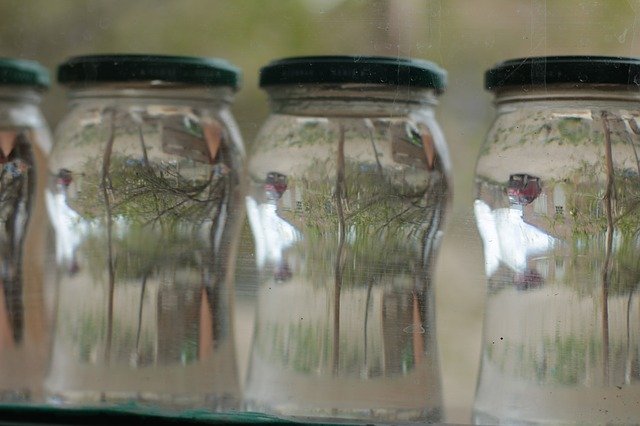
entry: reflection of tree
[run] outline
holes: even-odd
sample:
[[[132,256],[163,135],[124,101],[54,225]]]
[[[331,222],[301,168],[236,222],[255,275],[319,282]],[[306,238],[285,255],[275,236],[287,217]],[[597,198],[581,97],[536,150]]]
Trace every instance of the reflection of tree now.
[[[608,113],[602,110],[601,117],[604,129],[605,141],[605,163],[606,177],[605,192],[603,197],[603,201],[605,205],[606,226],[606,241],[605,256],[602,271],[602,320],[603,360],[604,380],[605,384],[609,382],[609,305],[608,301],[609,297],[610,277],[612,262],[612,256],[614,225],[613,213],[614,193],[614,168],[612,155],[611,138],[608,121]]]
[[[436,418],[441,397],[435,335],[431,274],[445,207],[449,195],[444,153],[437,150],[425,123],[421,126],[402,117],[362,119],[339,117],[328,119],[284,116],[267,122],[250,167],[254,184],[247,203],[250,218],[252,214],[251,204],[264,207],[271,198],[267,190],[273,175],[286,176],[286,189],[271,206],[276,219],[270,222],[279,255],[257,263],[262,282],[246,396],[249,401],[292,413],[289,407],[304,415],[338,416],[343,413],[371,411],[373,417],[390,421]],[[291,277],[287,280],[273,280],[273,270],[282,258],[290,265]],[[409,397],[398,404],[386,397],[395,385]],[[252,229],[262,234],[266,221],[251,220]],[[277,387],[263,386],[267,376],[274,377]],[[347,405],[342,402],[342,393],[355,395]],[[316,397],[324,402],[316,407],[308,403]],[[296,231],[285,233],[283,223]],[[286,149],[291,158],[281,159]]]
[[[395,360],[410,370],[425,357],[424,352],[429,351],[433,327],[426,322],[433,318],[430,283],[437,240],[449,194],[445,173],[434,147],[423,148],[424,143],[432,143],[427,136],[405,131],[406,122],[401,124],[400,139],[386,127],[381,139],[372,123],[365,121],[364,132],[350,123],[338,123],[336,132],[314,127],[314,131],[335,142],[335,153],[329,158],[318,160],[302,174],[287,176],[289,189],[301,197],[298,207],[281,213],[286,220],[295,225],[303,237],[286,249],[286,256],[295,261],[304,260],[303,271],[296,271],[320,298],[327,297],[330,328],[323,324],[309,327],[321,327],[317,332],[306,329],[307,323],[281,325],[271,324],[258,334],[268,334],[288,348],[276,354],[279,344],[272,342],[257,344],[262,350],[272,354],[276,359],[301,371],[313,370],[327,361],[333,375],[352,374],[355,368],[358,374],[375,375],[376,371],[397,372],[398,366],[389,365],[381,370],[376,365],[380,347],[373,347],[370,323],[381,319],[372,316],[374,295],[381,289],[395,288],[398,293],[412,298],[407,305],[403,295],[402,303],[409,317],[401,319],[409,324],[417,323],[401,335],[409,339],[401,349],[392,343],[402,322],[391,314],[394,310],[382,311],[382,321],[390,328],[383,339],[393,353],[403,353],[412,360]],[[355,140],[365,139],[372,163],[350,156],[350,146]],[[345,322],[352,307],[345,300],[358,304],[358,341],[345,342],[345,336],[352,336],[354,324]],[[393,151],[393,163],[389,166],[390,159],[381,157]],[[356,302],[350,298],[355,294],[362,294],[362,299]],[[384,298],[386,304],[392,299],[390,295]],[[296,339],[303,339],[304,345]]]
[[[334,196],[338,223],[337,236],[338,234],[338,243],[336,253],[334,280],[334,303],[333,310],[334,314],[333,329],[333,351],[332,355],[333,361],[333,374],[337,376],[339,369],[339,364],[340,342],[339,336],[340,324],[340,296],[343,283],[343,272],[345,259],[344,246],[345,240],[346,224],[343,204],[346,200],[348,196],[345,186],[345,158],[344,154],[345,134],[344,126],[340,125],[338,145],[336,183]]]
[[[578,315],[590,300],[597,300],[596,310],[598,317],[597,327],[593,329],[573,318],[567,325],[557,324],[552,338],[554,329],[545,324],[541,338],[522,345],[501,343],[500,348],[488,344],[485,349],[490,359],[504,370],[526,378],[535,378],[540,382],[573,385],[593,379],[594,371],[598,372],[597,380],[607,386],[620,378],[624,369],[625,384],[635,380],[634,366],[640,355],[631,343],[637,336],[631,316],[634,295],[640,286],[640,216],[636,213],[640,202],[640,167],[635,139],[638,132],[629,132],[637,127],[635,116],[627,119],[611,112],[592,112],[593,120],[563,119],[543,130],[527,133],[519,143],[567,143],[581,148],[580,163],[552,176],[542,176],[544,200],[536,199],[533,206],[524,208],[523,217],[526,222],[539,226],[563,242],[539,260],[531,256],[527,259],[528,268],[544,261],[548,264],[562,263],[562,275],[543,273],[545,280],[570,288],[577,297],[572,300],[571,315]],[[494,207],[505,201],[507,184],[481,180],[480,193]],[[518,286],[517,274],[503,265],[489,279],[490,284],[504,284],[490,297],[497,298],[506,287]],[[560,193],[567,203],[559,209],[548,209],[546,203]],[[533,327],[536,323],[525,316],[530,314],[542,322],[533,309],[518,320]],[[522,127],[528,131],[537,126],[527,122]],[[549,315],[559,315],[553,308],[549,308]],[[507,148],[516,150],[518,144],[514,143]],[[540,137],[545,131],[549,139]],[[621,316],[627,317],[625,322],[620,321]],[[535,287],[526,290],[536,291]]]
[[[612,126],[618,126],[620,119],[603,110],[600,116],[602,122],[604,138],[604,154],[603,165],[583,165],[579,173],[582,196],[574,196],[571,208],[574,232],[580,237],[576,241],[588,241],[587,247],[591,248],[598,241],[591,235],[604,233],[604,257],[601,268],[602,308],[601,324],[602,340],[602,359],[605,384],[609,382],[610,368],[610,346],[609,299],[611,295],[629,293],[629,302],[634,291],[640,284],[640,258],[638,254],[638,239],[640,231],[640,216],[635,212],[640,204],[640,167],[633,137],[616,135],[617,142],[631,147],[635,155],[636,172],[617,168],[614,159]],[[598,175],[603,172],[605,178],[603,193]],[[602,192],[602,197],[593,196],[599,192]],[[630,304],[628,302],[627,317],[629,316]],[[614,249],[614,237],[618,241]],[[590,256],[597,259],[597,255]]]
[[[220,139],[224,136],[218,123],[203,124],[173,116],[152,118],[144,114],[137,115],[111,109],[102,115],[108,131],[103,142],[100,131],[89,133],[90,141],[81,140],[77,143],[91,143],[103,147],[99,157],[86,158],[80,168],[68,173],[75,184],[74,193],[66,198],[66,204],[79,214],[77,220],[83,221],[85,230],[77,248],[88,262],[85,266],[96,282],[104,282],[105,273],[108,287],[105,347],[105,359],[109,361],[114,331],[114,294],[118,285],[135,282],[141,286],[137,330],[133,339],[135,350],[139,357],[143,305],[148,279],[156,277],[173,281],[178,270],[199,270],[195,284],[205,289],[200,294],[208,299],[214,340],[222,337],[226,325],[219,310],[224,276],[226,272],[226,255],[219,255],[218,250],[228,249],[217,245],[228,240],[230,230],[225,225],[227,207],[232,187],[237,184],[232,176],[228,148]],[[147,130],[166,125],[172,128],[162,133]],[[151,145],[144,139],[154,137]],[[161,145],[156,139],[162,136]]]
[[[110,128],[109,136],[106,144],[102,159],[101,178],[101,182],[100,186],[102,190],[103,200],[106,215],[107,249],[108,291],[108,303],[107,338],[105,348],[105,358],[108,364],[110,358],[113,326],[113,307],[115,284],[114,262],[112,238],[113,230],[113,215],[111,205],[111,201],[113,188],[110,179],[110,174],[109,172],[114,141],[115,141],[115,111],[112,111],[109,122]]]
[[[145,225],[160,225],[161,229],[171,228],[183,223],[201,224],[215,216],[214,214],[220,200],[224,200],[225,182],[215,175],[216,171],[212,170],[208,180],[195,180],[183,178],[177,165],[165,164],[147,165],[129,157],[113,154],[110,162],[109,175],[110,188],[117,189],[109,198],[110,202],[109,206],[112,216],[125,218],[130,222]],[[99,199],[101,183],[94,181],[92,176],[93,162],[88,161],[83,174],[82,191],[74,203],[83,213],[85,218],[105,217],[107,204]]]
[[[343,273],[345,285],[366,285],[375,271],[388,271],[400,274],[411,274],[432,256],[431,244],[441,225],[442,210],[447,196],[446,185],[436,177],[428,181],[428,187],[417,188],[404,183],[401,174],[395,175],[390,171],[383,176],[361,170],[359,164],[346,160],[345,165],[345,184],[341,194],[351,194],[341,202],[344,219],[344,235],[347,255],[350,259]],[[304,255],[323,264],[332,264],[335,253],[335,238],[339,233],[339,210],[330,203],[333,192],[333,187],[322,178],[327,172],[320,166],[302,181],[304,216]],[[314,268],[306,272],[316,278],[312,282],[322,282],[326,275],[321,269]]]

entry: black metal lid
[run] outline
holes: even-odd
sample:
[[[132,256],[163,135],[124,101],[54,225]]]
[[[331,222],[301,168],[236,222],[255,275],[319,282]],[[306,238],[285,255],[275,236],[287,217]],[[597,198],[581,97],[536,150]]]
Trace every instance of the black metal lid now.
[[[485,89],[494,90],[505,87],[530,87],[540,85],[561,83],[588,84],[608,84],[636,86],[640,85],[640,59],[620,57],[592,56],[549,56],[545,57],[532,57],[507,60],[496,65],[485,73]]]
[[[214,86],[229,86],[235,89],[239,87],[240,70],[223,59],[198,57],[134,54],[111,54],[107,55],[92,55],[72,57],[58,67],[57,79],[61,84],[107,82],[157,81]]]
[[[273,61],[260,70],[260,87],[291,84],[340,83],[359,83],[432,88],[442,92],[446,86],[446,71],[434,63],[425,60],[390,57],[366,56],[308,56],[287,58]]]
[[[0,58],[0,85],[8,85],[29,86],[43,88],[48,88],[50,85],[50,79],[48,70],[35,61],[10,58]]]

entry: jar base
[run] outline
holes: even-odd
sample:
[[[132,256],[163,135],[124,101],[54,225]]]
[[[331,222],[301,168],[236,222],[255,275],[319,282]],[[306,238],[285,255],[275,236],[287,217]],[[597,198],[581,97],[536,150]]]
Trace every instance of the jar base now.
[[[61,392],[49,393],[46,397],[46,403],[55,406],[61,406],[79,408],[105,408],[141,410],[155,410],[178,411],[194,409],[200,409],[217,412],[237,411],[240,405],[239,398],[232,395],[206,394],[193,395],[181,394],[163,394],[148,392],[99,391],[93,390],[76,390]]]
[[[247,400],[244,407],[244,411],[259,412],[264,413],[288,420],[305,423],[342,424],[369,424],[373,423],[378,424],[411,425],[415,424],[436,423],[442,422],[442,412],[440,408],[428,409],[390,409],[386,408],[362,409],[357,408],[347,409],[320,409],[309,407],[300,407],[293,409],[289,407],[266,407]]]

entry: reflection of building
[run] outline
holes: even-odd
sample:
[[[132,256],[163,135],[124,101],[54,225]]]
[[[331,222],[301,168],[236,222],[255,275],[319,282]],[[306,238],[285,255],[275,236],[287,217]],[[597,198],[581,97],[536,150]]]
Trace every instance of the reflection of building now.
[[[541,229],[550,234],[560,238],[567,238],[571,235],[573,224],[573,220],[567,200],[567,194],[570,190],[569,185],[563,182],[543,182],[542,189],[539,195],[534,201],[523,208],[523,220],[528,223]]]
[[[173,363],[181,363],[185,364],[193,362],[198,358],[199,349],[202,344],[208,345],[210,342],[200,342],[199,325],[200,304],[202,293],[197,286],[177,282],[175,283],[161,285],[158,292],[157,301],[157,341],[156,352],[157,362],[162,364]]]
[[[428,330],[432,327],[424,322],[429,314],[426,310],[428,303],[419,292],[406,293],[387,292],[383,294],[382,309],[380,320],[382,325],[384,356],[384,365],[383,370],[388,374],[403,374],[425,360],[425,347],[432,344]],[[403,332],[398,332],[401,327]]]
[[[277,202],[278,210],[285,212],[294,212],[298,215],[304,215],[303,207],[302,194],[302,189],[296,187],[295,183],[289,181],[289,183],[286,191],[284,191],[281,197]]]
[[[571,238],[578,225],[580,232],[595,232],[600,230],[595,222],[603,216],[601,184],[597,182],[592,182],[576,184],[569,181],[553,181],[537,180],[536,184],[541,188],[535,191],[538,195],[528,202],[516,203],[518,208],[522,208],[522,218],[524,222],[537,228],[552,236],[565,240]],[[528,198],[525,191],[514,191],[510,186],[514,186],[513,183],[502,183],[483,181],[478,181],[478,198],[482,200],[493,209],[504,208],[514,203],[509,200]],[[576,223],[576,218],[581,216],[590,218],[582,223]],[[523,184],[524,189],[527,184]]]
[[[168,285],[162,285],[158,291],[157,308],[157,339],[156,352],[157,362],[162,364],[173,363],[189,364],[198,360],[208,360],[213,354],[218,344],[229,336],[229,319],[230,313],[228,296],[225,300],[225,292],[221,292],[219,286],[200,286],[185,282]]]
[[[391,157],[395,163],[406,165],[420,169],[424,169],[433,170],[436,159],[436,152],[430,132],[424,128],[420,131],[405,123],[400,124],[402,125],[391,126],[389,131],[391,136]]]
[[[174,115],[163,118],[162,125],[162,134],[161,139],[163,152],[169,154],[175,155],[182,158],[186,158],[203,163],[208,163],[212,161],[211,154],[208,146],[205,142],[203,132],[201,127],[199,121],[191,120],[187,117],[179,115]]]

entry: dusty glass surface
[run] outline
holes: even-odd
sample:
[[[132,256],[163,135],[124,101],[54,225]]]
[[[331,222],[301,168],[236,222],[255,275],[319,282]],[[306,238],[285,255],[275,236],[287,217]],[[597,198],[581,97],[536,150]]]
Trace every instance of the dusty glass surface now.
[[[448,70],[451,83],[437,108],[438,121],[447,137],[455,178],[454,198],[438,261],[435,288],[444,400],[447,422],[469,423],[479,359],[481,329],[486,282],[483,271],[482,246],[473,217],[473,174],[479,149],[493,118],[491,95],[483,89],[482,71],[504,58],[559,54],[592,54],[640,56],[640,2],[636,0],[473,0],[260,0],[185,0],[170,2],[163,0],[86,0],[82,2],[39,0],[4,0],[0,5],[0,45],[4,55],[35,58],[53,68],[64,57],[85,52],[118,52],[122,51],[214,55],[225,57],[244,70],[245,82],[234,103],[233,109],[245,141],[253,141],[256,132],[267,115],[266,99],[256,82],[258,68],[273,58],[314,53],[380,55],[431,58]],[[253,281],[248,279],[235,303],[240,368],[243,375],[253,323]],[[52,125],[59,121],[65,110],[64,92],[55,86],[41,104],[45,115]],[[253,263],[253,246],[247,248],[238,262]]]
[[[38,108],[41,93],[28,87],[0,87],[0,351],[0,402],[7,403],[41,401],[43,376],[45,372],[51,307],[44,290],[42,278],[42,257],[39,248],[45,229],[45,218],[43,200],[45,182],[46,156],[51,147],[49,130]]]
[[[640,215],[637,210],[640,199],[640,115],[637,92],[626,91],[626,86],[576,89],[551,85],[526,93],[504,93],[498,96],[498,115],[482,149],[477,166],[475,213],[484,248],[488,281],[481,369],[474,408],[474,421],[481,424],[509,423],[513,424],[560,423],[634,424],[640,421],[640,301]]]
[[[243,153],[240,137],[228,109],[232,92],[230,88],[125,86],[102,86],[72,90],[69,113],[56,130],[56,144],[49,161],[49,184],[46,195],[47,206],[55,234],[55,246],[50,247],[56,266],[57,311],[50,367],[46,382],[47,401],[68,404],[89,404],[133,401],[166,407],[222,409],[236,409],[239,397],[233,335],[229,274],[237,225],[243,218],[238,189]]]
[[[259,283],[255,331],[246,386],[247,408],[287,416],[335,418],[383,422],[440,421],[442,408],[440,374],[436,341],[432,274],[449,194],[447,147],[433,115],[434,94],[426,90],[399,94],[392,89],[364,93],[361,87],[322,87],[285,94],[273,88],[272,94],[274,112],[259,132],[248,167],[249,183],[247,214],[254,234]]]

